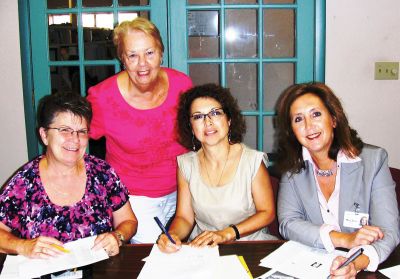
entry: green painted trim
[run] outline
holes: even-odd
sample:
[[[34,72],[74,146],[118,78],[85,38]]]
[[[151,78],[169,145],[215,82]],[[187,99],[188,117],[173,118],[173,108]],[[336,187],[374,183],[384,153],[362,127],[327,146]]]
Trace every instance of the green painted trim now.
[[[168,66],[169,64],[169,49],[167,44],[166,46],[166,42],[168,42],[168,26],[166,13],[167,9],[167,4],[165,0],[151,0],[150,3],[150,20],[156,25],[159,30],[164,44],[163,65],[164,66]]]
[[[51,87],[50,68],[48,64],[49,59],[48,54],[48,29],[46,9],[46,1],[30,1],[30,24],[31,38],[35,39],[31,41],[32,61],[33,82],[34,88],[34,101],[36,105],[42,97],[51,93]],[[37,140],[38,154],[42,153],[42,147]]]
[[[325,61],[326,39],[326,0],[316,0],[315,17],[315,49],[314,75],[314,81],[325,82]]]
[[[311,81],[313,80],[314,72],[314,51],[310,51],[310,48],[314,50],[315,46],[315,10],[315,6],[310,4],[310,1],[298,1],[298,7],[296,11],[296,41],[297,51],[296,56],[298,60],[296,67],[295,80],[296,83]]]
[[[171,50],[170,55],[170,67],[185,73],[189,72],[187,61],[188,55],[188,43],[186,35],[187,33],[187,17],[186,6],[185,1],[168,0],[168,14],[170,30],[169,31],[169,49]]]
[[[29,1],[23,0],[18,0],[19,22],[20,41],[21,63],[22,78],[23,94],[24,104],[25,124],[27,145],[28,159],[31,160],[38,155],[38,140],[36,130],[36,122],[35,103],[33,99],[33,85],[32,74],[31,51],[31,43],[29,29],[30,25],[29,10]]]

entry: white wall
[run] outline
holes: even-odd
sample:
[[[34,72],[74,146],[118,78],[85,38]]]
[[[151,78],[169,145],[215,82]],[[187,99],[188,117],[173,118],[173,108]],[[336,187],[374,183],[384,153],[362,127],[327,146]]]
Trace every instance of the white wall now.
[[[11,174],[19,167],[28,160],[26,140],[25,124],[23,102],[21,70],[19,37],[18,2],[14,0],[0,0],[0,32],[1,36],[0,59],[0,86],[1,84],[0,94],[0,186],[4,183]]]
[[[400,80],[391,81],[385,80],[374,80],[374,62],[379,61],[400,61],[400,0],[327,0],[326,31],[327,35],[326,50],[326,82],[336,93],[341,99],[348,116],[350,123],[359,133],[364,142],[384,147],[389,152],[389,165],[400,169]]]
[[[327,0],[326,81],[333,89],[341,99],[353,127],[357,129],[364,141],[387,148],[389,155],[389,165],[400,169],[400,144],[396,143],[400,140],[400,81],[374,81],[373,74],[375,61],[400,61],[400,26],[398,22],[400,15],[400,1],[396,0]],[[0,82],[1,86],[0,97],[0,181],[1,185],[20,166],[27,161],[27,154],[23,105],[22,84],[21,79],[17,0],[0,0],[0,33],[3,39],[0,48]]]

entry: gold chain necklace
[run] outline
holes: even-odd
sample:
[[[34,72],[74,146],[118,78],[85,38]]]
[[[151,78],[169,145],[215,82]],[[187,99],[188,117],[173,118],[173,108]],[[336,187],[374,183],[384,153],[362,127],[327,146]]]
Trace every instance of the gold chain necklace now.
[[[51,183],[52,189],[59,194],[64,195],[62,196],[66,196],[70,195],[69,193],[65,192],[63,192],[57,189],[58,185],[56,188],[56,185],[53,183]]]
[[[212,181],[211,181],[207,167],[207,165],[205,161],[205,153],[203,153],[204,155],[203,160],[204,166],[206,170],[207,177],[209,181],[211,186],[216,186],[214,187],[220,186],[220,182],[224,172],[225,168],[227,164],[227,161],[229,157],[230,151],[230,144],[228,147],[228,153],[224,163],[224,165],[220,175],[218,181],[216,185],[213,185]]]

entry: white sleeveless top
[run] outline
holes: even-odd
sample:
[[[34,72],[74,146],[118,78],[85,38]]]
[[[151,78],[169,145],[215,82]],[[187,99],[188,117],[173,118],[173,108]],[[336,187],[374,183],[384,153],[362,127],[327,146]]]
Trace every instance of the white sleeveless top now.
[[[252,215],[256,212],[251,189],[252,183],[262,162],[268,167],[268,159],[265,153],[251,149],[242,144],[242,152],[240,161],[235,174],[231,182],[221,186],[210,186],[203,182],[200,173],[200,166],[198,154],[195,152],[190,152],[177,157],[179,169],[188,183],[191,196],[191,200],[196,224],[189,238],[190,241],[203,231],[206,230],[212,231],[221,230],[232,224],[238,224]],[[242,240],[266,240],[277,239],[269,233],[266,227],[245,237],[239,239]]]

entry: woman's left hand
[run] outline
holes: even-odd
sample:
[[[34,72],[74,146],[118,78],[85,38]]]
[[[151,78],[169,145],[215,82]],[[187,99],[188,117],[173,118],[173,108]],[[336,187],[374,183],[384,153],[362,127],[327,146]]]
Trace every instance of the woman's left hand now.
[[[233,239],[229,231],[225,230],[220,230],[222,231],[204,231],[191,241],[189,245],[193,247],[203,247],[209,245],[213,247],[219,244],[219,243],[223,243]]]
[[[119,242],[116,236],[111,232],[107,232],[99,235],[96,237],[93,248],[91,249],[98,250],[102,248],[103,248],[109,256],[114,256],[118,254],[119,252]]]

